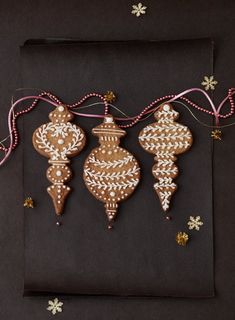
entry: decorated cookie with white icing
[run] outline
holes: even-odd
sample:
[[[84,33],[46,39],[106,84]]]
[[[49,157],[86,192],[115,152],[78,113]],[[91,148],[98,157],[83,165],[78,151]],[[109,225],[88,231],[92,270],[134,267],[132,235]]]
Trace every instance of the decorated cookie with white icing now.
[[[152,169],[153,176],[159,181],[153,185],[158,195],[163,210],[166,211],[170,208],[170,201],[173,194],[176,191],[177,187],[173,180],[178,176],[178,168],[174,162],[178,159],[174,156],[185,152],[190,148],[193,142],[192,134],[187,127],[176,122],[179,116],[179,113],[175,111],[171,105],[167,103],[162,105],[155,113],[156,122],[145,127],[139,134],[139,140],[140,144],[146,151],[155,155],[154,159],[156,162]]]
[[[92,150],[85,162],[84,169],[84,180],[88,189],[96,198],[104,203],[107,217],[111,228],[111,223],[114,219],[117,213],[118,203],[129,197],[134,191],[140,180],[140,169],[137,161],[132,154],[119,146],[120,138],[124,136],[127,133],[118,126],[114,121],[112,115],[107,115],[104,119],[103,123],[92,130],[94,135],[99,137],[100,146]]]
[[[47,190],[53,201],[56,213],[58,215],[62,214],[63,209],[66,197],[71,190],[72,189],[64,184],[71,178],[71,171],[68,165],[70,162],[69,158],[78,155],[85,145],[86,141],[85,135],[82,129],[76,125],[69,122],[73,119],[73,115],[65,105],[59,105],[49,115],[51,122],[44,124],[37,129],[35,131],[33,135],[32,140],[34,147],[40,154],[48,158],[50,166],[47,171],[47,178],[53,184],[47,188]]]

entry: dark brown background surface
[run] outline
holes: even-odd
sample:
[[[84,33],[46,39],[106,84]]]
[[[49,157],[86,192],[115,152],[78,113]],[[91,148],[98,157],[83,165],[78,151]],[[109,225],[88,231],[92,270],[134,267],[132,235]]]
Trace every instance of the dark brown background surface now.
[[[137,157],[141,170],[141,180],[133,195],[126,201],[119,205],[118,216],[115,222],[113,232],[109,232],[103,204],[90,194],[82,179],[83,165],[91,150],[98,145],[98,139],[91,134],[92,128],[100,124],[102,120],[80,117],[75,117],[74,122],[86,130],[87,144],[83,151],[71,161],[73,177],[69,184],[72,190],[60,219],[63,225],[59,228],[55,226],[56,217],[51,199],[45,190],[49,184],[45,176],[49,161],[37,153],[32,145],[33,131],[43,123],[48,123],[48,113],[51,107],[43,102],[24,119],[24,161],[24,196],[31,195],[37,204],[34,210],[25,209],[25,226],[24,230],[25,244],[25,292],[49,292],[127,296],[210,297],[214,295],[212,180],[212,143],[208,129],[198,124],[186,108],[179,104],[173,105],[180,114],[179,122],[188,126],[192,132],[194,142],[189,152],[178,156],[179,177],[175,180],[178,186],[176,194],[172,198],[169,214],[173,220],[167,221],[153,186],[155,180],[152,174],[153,156],[143,150],[138,141],[138,135],[141,129],[155,120],[153,116],[126,131],[127,135],[121,141],[121,145]],[[171,91],[180,92],[189,87],[196,87],[205,74],[213,74],[213,44],[209,38],[199,40],[171,41],[81,42],[71,43],[67,41],[56,43],[27,44],[21,48],[22,87],[49,88],[64,101],[74,101],[88,92],[104,92],[110,87],[119,95],[116,103],[126,114],[137,114],[154,99]],[[176,245],[175,236],[178,231],[187,229],[187,222],[190,215],[200,215],[205,224],[200,232],[189,232],[191,240],[186,249]],[[94,107],[82,111],[102,113],[103,106]],[[210,121],[206,115],[196,112],[201,120]],[[119,116],[116,111],[110,108],[112,114]]]
[[[84,40],[112,40],[151,39],[162,40],[207,37],[212,37],[215,41],[216,56],[215,65],[215,74],[219,84],[215,93],[215,101],[221,100],[228,86],[234,86],[235,73],[234,62],[235,41],[234,18],[235,1],[144,1],[148,8],[147,14],[139,20],[130,14],[132,1],[121,1],[19,1],[0,1],[0,60],[1,68],[0,85],[2,114],[1,119],[1,136],[6,134],[6,119],[11,93],[20,85],[19,72],[19,47],[27,38],[62,37],[75,37]],[[152,298],[140,299],[76,297],[64,297],[64,312],[57,317],[61,319],[168,319],[220,319],[233,320],[235,316],[234,305],[234,271],[235,267],[234,246],[235,237],[234,232],[235,221],[234,210],[235,199],[234,164],[234,127],[224,129],[224,141],[215,145],[214,168],[215,175],[214,182],[215,258],[215,271],[216,297],[211,299],[166,299]],[[1,247],[0,280],[0,319],[50,319],[51,315],[46,310],[48,298],[22,298],[23,282],[23,227],[21,159],[23,150],[20,146],[7,165],[1,168],[1,204],[0,243]]]

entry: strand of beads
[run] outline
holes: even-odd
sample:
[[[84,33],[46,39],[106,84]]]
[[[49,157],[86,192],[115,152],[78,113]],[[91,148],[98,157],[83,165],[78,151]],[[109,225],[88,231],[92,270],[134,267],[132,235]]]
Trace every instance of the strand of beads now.
[[[207,114],[215,117],[217,127],[219,124],[219,118],[225,119],[231,117],[234,113],[235,109],[235,105],[233,97],[235,93],[235,88],[230,88],[226,97],[222,101],[217,109],[215,107],[209,96],[204,90],[197,88],[191,88],[177,95],[167,95],[153,101],[147,106],[137,115],[133,117],[121,118],[115,118],[115,120],[124,121],[132,121],[128,124],[122,124],[118,127],[125,128],[129,128],[135,125],[147,115],[157,110],[158,106],[157,105],[162,102],[172,102],[177,99],[181,99],[194,108]],[[10,147],[5,147],[2,142],[8,138],[6,138],[0,142],[0,151],[6,152],[4,158],[0,163],[0,165],[4,162],[9,155],[17,146],[19,142],[19,136],[16,123],[17,118],[33,110],[37,105],[39,101],[43,100],[51,104],[56,106],[64,103],[57,97],[51,93],[43,90],[38,96],[27,96],[16,101],[12,106],[9,112],[8,121],[10,143]],[[72,104],[66,104],[73,114],[86,117],[98,118],[102,118],[109,113],[109,104],[103,95],[98,93],[89,93],[78,101]],[[72,110],[83,105],[82,104],[92,97],[95,98],[99,98],[102,102],[104,106],[104,114],[80,114]],[[209,102],[213,110],[208,110],[198,105],[186,97],[185,95],[196,91],[203,93]],[[30,99],[34,99],[30,105],[24,109],[15,113],[14,112],[15,107],[21,102]],[[220,112],[222,108],[228,100],[230,104],[230,110],[225,114],[221,114]],[[43,97],[49,98],[47,100]]]

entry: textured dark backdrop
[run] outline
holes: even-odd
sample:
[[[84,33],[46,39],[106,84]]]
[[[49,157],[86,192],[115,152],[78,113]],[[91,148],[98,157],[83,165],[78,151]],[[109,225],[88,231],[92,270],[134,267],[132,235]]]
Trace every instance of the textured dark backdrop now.
[[[139,296],[210,297],[214,295],[212,189],[212,143],[208,130],[197,123],[190,113],[179,104],[175,106],[180,112],[180,122],[190,127],[193,135],[194,142],[190,152],[178,157],[177,164],[181,173],[177,179],[178,189],[176,194],[172,199],[171,209],[168,214],[174,218],[170,222],[165,219],[155,192],[152,187],[155,180],[152,175],[153,156],[142,149],[138,141],[138,135],[141,129],[155,120],[153,116],[128,130],[125,138],[120,142],[139,159],[141,170],[141,182],[131,198],[120,205],[113,232],[107,232],[107,223],[104,212],[104,205],[96,200],[88,191],[82,180],[83,163],[93,148],[97,146],[97,138],[91,135],[91,129],[102,121],[95,119],[77,117],[73,120],[86,131],[87,145],[80,155],[72,160],[73,178],[69,184],[73,191],[67,201],[63,216],[61,218],[63,226],[58,229],[55,224],[55,216],[51,199],[46,192],[47,181],[45,174],[48,163],[44,157],[38,155],[32,145],[32,135],[34,130],[43,123],[48,123],[48,105],[43,103],[24,119],[24,191],[25,197],[30,194],[38,204],[33,210],[25,209],[25,291],[39,291],[86,294],[108,294],[120,296]],[[197,40],[158,42],[153,41],[99,42],[35,45],[25,45],[21,51],[22,84],[24,87],[49,88],[64,101],[74,101],[88,92],[104,92],[111,87],[118,95],[117,105],[126,113],[137,114],[152,100],[173,90],[178,93],[189,87],[196,87],[206,73],[211,75],[213,62],[213,46],[210,39]],[[185,250],[175,244],[175,234],[180,230],[184,230],[189,215],[200,214],[205,224],[200,233],[192,232],[192,240]],[[200,120],[208,121],[208,116],[200,114]],[[92,112],[100,112],[100,106],[95,108]]]
[[[212,37],[216,44],[215,75],[219,82],[215,94],[215,101],[221,100],[228,86],[234,86],[235,72],[234,64],[235,38],[234,1],[162,1],[143,1],[148,7],[147,15],[138,19],[130,14],[132,1],[118,0],[88,1],[4,1],[0,0],[0,55],[1,129],[1,136],[6,133],[6,119],[11,94],[19,85],[19,47],[27,38],[62,37],[74,37],[84,40],[110,40],[151,39],[162,40],[207,37]],[[234,127],[224,129],[224,141],[215,145],[214,168],[215,175],[214,180],[215,260],[216,297],[211,299],[156,299],[120,298],[64,297],[64,312],[57,317],[61,319],[138,319],[193,319],[219,319],[234,320],[235,316],[234,304],[235,268],[234,246],[235,238],[234,232],[235,218],[233,210],[235,202],[234,194],[235,188],[234,174],[235,170],[234,166],[235,154]],[[23,227],[21,159],[22,151],[20,146],[6,166],[2,167],[0,173],[1,192],[0,197],[1,204],[0,243],[1,249],[0,278],[0,319],[35,319],[50,319],[51,315],[46,310],[48,298],[22,298],[23,278]]]

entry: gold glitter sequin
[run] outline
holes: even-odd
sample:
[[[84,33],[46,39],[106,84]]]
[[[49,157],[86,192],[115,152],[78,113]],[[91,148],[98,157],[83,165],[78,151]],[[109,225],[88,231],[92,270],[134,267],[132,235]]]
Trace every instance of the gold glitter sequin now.
[[[116,100],[116,96],[113,91],[107,91],[105,95],[104,96],[104,97],[106,101],[106,102],[111,103],[112,103]]]
[[[27,208],[34,208],[34,202],[32,198],[31,197],[27,197],[24,201],[24,202],[23,206]]]
[[[215,131],[214,129],[211,133],[211,137],[215,140],[222,140],[222,131],[217,129]]]
[[[187,235],[185,232],[178,232],[176,236],[176,241],[178,244],[178,245],[182,246],[186,246],[187,243],[189,239],[188,233]]]

